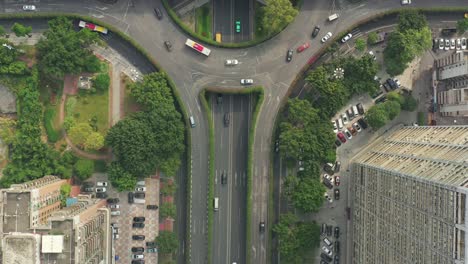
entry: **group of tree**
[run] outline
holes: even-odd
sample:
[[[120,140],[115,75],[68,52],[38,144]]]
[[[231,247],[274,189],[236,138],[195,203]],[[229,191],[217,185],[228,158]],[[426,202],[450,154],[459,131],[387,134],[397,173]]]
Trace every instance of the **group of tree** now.
[[[143,81],[130,85],[131,93],[135,100],[143,106],[143,111],[135,113],[120,121],[110,129],[105,139],[106,145],[111,147],[116,159],[110,170],[109,175],[115,185],[132,186],[126,182],[131,179],[131,183],[137,182],[133,179],[150,176],[158,169],[169,176],[173,176],[179,167],[181,155],[185,149],[184,140],[184,125],[181,114],[176,110],[172,93],[165,73],[157,72],[144,76]]]
[[[281,30],[287,25],[294,20],[295,17],[298,13],[298,9],[294,8],[290,0],[266,0],[266,5],[262,9],[262,13],[263,15],[261,23],[265,31],[269,34],[275,33]]]
[[[48,22],[49,27],[44,33],[45,38],[42,38],[36,45],[38,52],[39,64],[41,72],[53,77],[60,78],[67,74],[77,74],[83,72],[97,72],[100,68],[100,61],[93,54],[90,48],[90,44],[100,43],[97,33],[87,29],[83,29],[79,31],[74,31],[72,21],[65,17],[59,17]]]
[[[384,126],[387,122],[392,120],[399,115],[401,110],[410,111],[415,111],[418,103],[416,99],[410,95],[403,95],[396,92],[391,92],[387,94],[387,101],[383,103],[372,106],[366,113],[366,118],[369,124],[372,128],[376,130]]]
[[[32,31],[32,27],[30,26],[25,26],[19,23],[14,23],[11,28],[11,32],[12,30],[14,32],[16,36],[21,37],[23,37],[30,34]]]
[[[467,18],[463,18],[462,20],[457,21],[457,30],[458,30],[460,34],[462,34],[467,31],[468,31],[468,16]]]
[[[158,248],[158,253],[163,254],[170,254],[175,253],[178,247],[178,241],[177,236],[174,232],[168,231],[160,231],[157,237],[155,239],[156,244],[157,242]]]
[[[5,39],[1,39],[0,42],[0,57],[0,74],[16,75],[16,76],[29,74],[29,69],[25,62],[17,60],[20,54],[17,48],[11,43]]]
[[[71,141],[76,145],[81,148],[85,150],[97,150],[101,149],[104,145],[104,136],[100,133],[96,131],[92,128],[90,124],[85,122],[83,123],[77,123],[72,125],[68,130],[68,135]]]
[[[311,263],[311,260],[306,259],[305,254],[311,248],[317,248],[320,244],[320,228],[318,224],[314,222],[301,222],[294,214],[284,214],[280,216],[280,221],[274,225],[273,230],[277,237],[279,242],[278,245],[278,250],[280,254],[282,262],[294,264],[307,263]]]
[[[413,59],[421,54],[432,46],[432,34],[425,17],[421,12],[414,10],[407,10],[400,13],[397,29],[393,32],[389,34],[387,46],[384,51],[384,60],[387,71],[391,76],[394,76],[402,73]]]

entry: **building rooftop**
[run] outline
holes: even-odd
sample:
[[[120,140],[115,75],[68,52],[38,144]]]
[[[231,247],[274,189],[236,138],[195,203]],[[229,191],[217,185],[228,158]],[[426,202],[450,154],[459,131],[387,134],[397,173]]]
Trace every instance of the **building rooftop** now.
[[[6,199],[4,196],[4,203],[3,208],[4,212],[3,219],[3,233],[18,232],[28,232],[30,227],[30,210],[28,210],[30,203],[30,193],[24,192],[26,193],[6,193]]]
[[[40,264],[40,261],[38,253],[40,235],[36,234],[11,234],[13,235],[8,235],[3,238],[3,264]]]
[[[42,237],[41,250],[42,253],[62,253],[63,249],[64,236],[62,235],[43,235]]]

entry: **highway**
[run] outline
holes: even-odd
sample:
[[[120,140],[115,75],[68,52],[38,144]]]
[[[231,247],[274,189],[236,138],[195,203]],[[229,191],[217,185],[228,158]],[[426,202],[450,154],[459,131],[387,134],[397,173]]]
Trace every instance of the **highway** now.
[[[162,7],[160,1],[148,0],[131,1],[121,0],[112,5],[93,0],[78,1],[66,0],[48,0],[39,2],[35,1],[16,2],[10,1],[0,2],[0,9],[5,13],[23,12],[20,7],[25,3],[35,4],[38,12],[66,12],[87,15],[114,25],[134,39],[158,62],[174,81],[187,110],[196,120],[198,126],[192,130],[192,167],[188,168],[192,175],[192,193],[186,195],[192,199],[190,232],[191,240],[184,242],[188,245],[181,254],[188,253],[192,263],[206,263],[207,253],[207,202],[206,198],[208,181],[208,129],[205,115],[202,111],[198,97],[199,91],[206,86],[229,87],[239,87],[239,79],[246,77],[253,77],[255,84],[265,87],[265,100],[259,115],[257,128],[254,141],[253,192],[252,224],[256,227],[258,222],[268,218],[268,190],[270,162],[270,148],[273,125],[282,100],[298,72],[321,47],[319,40],[328,31],[337,34],[356,22],[380,12],[401,7],[399,1],[369,0],[356,6],[338,7],[340,18],[334,23],[325,23],[326,19],[332,11],[332,3],[327,0],[304,1],[300,12],[293,22],[282,32],[270,40],[254,47],[241,49],[226,49],[211,47],[212,55],[208,57],[198,54],[184,46],[186,35],[170,19],[165,10],[163,20],[157,20],[153,12],[153,7]],[[258,234],[258,228],[252,228],[252,247],[246,250],[252,255],[251,263],[262,264],[268,263],[267,254],[267,240]],[[322,29],[317,39],[311,40],[311,47],[299,55],[295,53],[292,61],[286,65],[284,58],[287,48],[295,48],[305,41],[310,41],[311,32],[315,24],[321,25]],[[466,0],[426,0],[413,2],[412,7],[442,7],[466,6]],[[227,69],[222,65],[225,58],[237,58],[240,62],[239,67]],[[167,52],[162,44],[166,40],[173,42],[173,52]],[[135,67],[147,67],[135,61]],[[267,231],[272,223],[266,222]]]
[[[250,96],[234,95],[224,95],[222,103],[218,104],[216,99],[217,95],[212,95],[211,106],[213,116],[215,131],[215,189],[214,196],[219,198],[219,210],[214,213],[213,249],[213,259],[212,263],[246,263],[246,189],[247,154],[248,140],[248,133],[250,126],[250,121],[252,108]],[[229,114],[229,124],[224,123],[224,115]],[[226,175],[227,180],[225,184],[222,183],[222,174]]]
[[[253,9],[251,7],[253,0],[218,0],[213,2],[213,36],[217,33],[222,33],[222,42],[241,42],[250,40],[251,31],[252,25],[251,27],[253,13]],[[235,21],[241,21],[241,29],[240,33],[236,33],[235,26],[236,28]]]

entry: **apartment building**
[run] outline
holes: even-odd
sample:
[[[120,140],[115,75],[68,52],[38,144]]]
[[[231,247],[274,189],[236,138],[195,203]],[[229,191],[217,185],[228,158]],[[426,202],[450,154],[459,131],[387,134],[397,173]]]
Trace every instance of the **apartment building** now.
[[[414,264],[418,263],[431,264],[467,263],[466,231],[468,227],[466,214],[468,187],[468,126],[450,126],[420,127],[406,126],[393,131],[390,135],[380,139],[370,145],[351,161],[351,185],[352,201],[351,205],[352,237],[352,263],[359,264]]]

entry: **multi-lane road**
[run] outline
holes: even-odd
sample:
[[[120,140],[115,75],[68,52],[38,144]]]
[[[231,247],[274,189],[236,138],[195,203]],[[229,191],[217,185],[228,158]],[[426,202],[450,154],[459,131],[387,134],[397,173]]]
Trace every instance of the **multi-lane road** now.
[[[121,0],[111,5],[94,0],[75,1],[71,0],[45,0],[41,1],[1,1],[0,10],[4,13],[24,12],[20,8],[25,3],[35,4],[38,12],[60,12],[77,13],[94,17],[115,26],[137,41],[162,67],[174,81],[190,115],[194,116],[198,126],[192,129],[192,154],[191,179],[192,192],[188,195],[192,201],[190,213],[191,223],[189,227],[190,241],[184,241],[188,246],[181,249],[181,254],[188,253],[192,263],[207,263],[207,202],[208,170],[208,129],[206,117],[202,111],[198,97],[199,91],[206,86],[231,87],[239,87],[239,78],[252,77],[256,83],[265,87],[265,100],[259,115],[254,141],[253,182],[253,206],[251,223],[255,225],[268,217],[268,191],[270,160],[270,145],[274,121],[280,106],[281,101],[298,72],[321,47],[318,38],[311,41],[311,47],[299,55],[295,53],[292,62],[286,64],[284,60],[286,49],[295,48],[306,41],[310,41],[310,32],[316,24],[323,26],[319,38],[329,31],[335,35],[344,30],[354,23],[380,12],[401,7],[398,0],[368,0],[357,5],[335,6],[328,0],[304,1],[300,12],[294,21],[282,32],[269,41],[250,48],[232,50],[212,47],[212,55],[207,58],[195,53],[184,46],[186,36],[168,17],[166,12],[163,20],[157,20],[152,12],[154,7],[162,7],[160,1],[148,0]],[[259,234],[257,228],[252,228],[252,246],[246,249],[251,255],[250,263],[267,264],[267,239]],[[466,0],[426,0],[413,2],[412,7],[442,7],[466,6]],[[222,64],[225,58],[237,58],[241,63],[238,67],[226,69]],[[332,23],[326,23],[326,18],[333,12],[341,14],[338,20]],[[169,53],[164,48],[164,40],[170,40],[173,44],[173,51]],[[267,229],[271,227],[271,223],[266,222]],[[141,66],[135,61],[136,67]]]
[[[222,36],[222,42],[244,42],[250,40],[251,34],[251,30],[253,27],[251,18],[253,15],[252,5],[255,0],[219,0],[217,1],[213,1],[213,34],[220,33]],[[240,22],[240,32],[236,32],[236,21]]]

